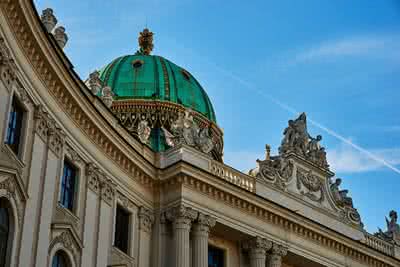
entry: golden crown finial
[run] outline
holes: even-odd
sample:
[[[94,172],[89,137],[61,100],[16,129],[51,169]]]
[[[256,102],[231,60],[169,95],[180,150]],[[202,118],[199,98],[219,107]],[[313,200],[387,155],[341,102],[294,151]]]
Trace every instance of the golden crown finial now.
[[[152,32],[147,28],[145,28],[140,34],[138,38],[139,46],[140,48],[138,52],[144,55],[150,55],[150,54],[152,51],[154,46],[153,43],[153,32]]]

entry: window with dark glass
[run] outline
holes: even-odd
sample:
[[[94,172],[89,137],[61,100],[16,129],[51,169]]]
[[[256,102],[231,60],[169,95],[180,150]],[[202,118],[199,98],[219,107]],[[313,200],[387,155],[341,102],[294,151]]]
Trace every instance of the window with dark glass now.
[[[209,246],[208,249],[208,267],[224,267],[224,250],[213,246]]]
[[[61,181],[60,203],[62,206],[72,211],[74,206],[75,188],[76,180],[76,176],[77,172],[75,166],[72,165],[69,161],[65,160],[64,163],[63,173]]]
[[[54,256],[52,262],[52,267],[68,267],[67,264],[66,256],[65,255],[62,251],[58,251]]]
[[[14,151],[14,153],[18,155],[21,136],[23,118],[24,114],[24,110],[20,104],[19,103],[15,96],[14,95],[12,102],[11,110],[10,110],[8,123],[5,143]]]
[[[3,200],[0,200],[0,266],[5,266],[6,262],[7,252],[8,247],[7,247],[9,240],[9,228],[10,230],[9,223],[9,217],[8,208],[5,204]]]
[[[121,250],[122,251],[127,254],[128,252],[128,247],[129,243],[128,241],[129,233],[130,217],[130,213],[123,208],[121,206],[117,205],[116,216],[115,230],[114,241],[114,246]]]

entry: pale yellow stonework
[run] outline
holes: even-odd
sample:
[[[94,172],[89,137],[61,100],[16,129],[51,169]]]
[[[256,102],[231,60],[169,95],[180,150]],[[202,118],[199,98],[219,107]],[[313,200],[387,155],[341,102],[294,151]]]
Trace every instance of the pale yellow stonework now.
[[[108,266],[147,267],[207,267],[208,245],[220,248],[225,252],[225,267],[261,267],[368,266],[379,267],[400,266],[400,247],[365,232],[352,208],[341,206],[336,202],[327,182],[333,173],[297,155],[288,153],[289,171],[276,174],[277,179],[242,173],[187,145],[179,145],[165,152],[156,153],[122,127],[114,115],[71,70],[62,48],[68,40],[61,28],[57,32],[56,40],[45,30],[52,27],[51,23],[43,27],[31,1],[0,0],[0,137],[5,140],[9,112],[13,95],[24,106],[25,114],[18,157],[2,140],[0,147],[0,197],[8,202],[12,224],[7,253],[7,266],[32,267],[50,266],[54,255],[61,250],[68,259],[70,267],[104,267]],[[64,158],[77,168],[78,178],[76,188],[74,208],[70,211],[59,204],[61,180]],[[124,253],[114,246],[115,219],[117,204],[129,212],[128,251]],[[316,189],[304,179],[315,179]]]

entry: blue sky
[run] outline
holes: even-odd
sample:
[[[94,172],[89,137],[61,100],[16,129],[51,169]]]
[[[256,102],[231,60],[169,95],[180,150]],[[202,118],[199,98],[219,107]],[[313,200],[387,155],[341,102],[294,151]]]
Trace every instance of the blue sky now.
[[[161,55],[190,71],[201,83],[208,93],[214,105],[219,126],[225,131],[225,162],[240,170],[247,170],[255,166],[255,159],[263,157],[265,144],[270,144],[275,154],[288,120],[296,116],[289,110],[305,111],[310,119],[325,127],[329,130],[309,124],[309,131],[312,135],[323,134],[322,144],[327,148],[329,162],[337,176],[343,179],[343,188],[349,189],[368,231],[373,232],[379,227],[385,228],[385,217],[392,208],[400,212],[400,147],[400,1],[311,1],[270,1],[156,0],[137,1],[133,0],[83,1],[35,0],[38,10],[53,7],[60,24],[64,25],[70,38],[65,51],[83,80],[93,70],[98,69],[118,56],[135,52],[137,48],[137,34],[147,25],[155,34],[155,54]],[[383,165],[382,161],[388,163],[394,170]],[[357,150],[352,144],[360,147],[366,151]]]

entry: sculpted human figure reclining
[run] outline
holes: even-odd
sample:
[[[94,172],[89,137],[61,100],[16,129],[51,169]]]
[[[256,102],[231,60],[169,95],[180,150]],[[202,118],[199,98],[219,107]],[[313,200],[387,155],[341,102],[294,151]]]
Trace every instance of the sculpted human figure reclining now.
[[[330,185],[331,191],[336,202],[341,206],[347,206],[353,208],[353,203],[352,198],[347,196],[348,192],[348,190],[340,190],[339,187],[342,181],[340,178],[338,178]]]

